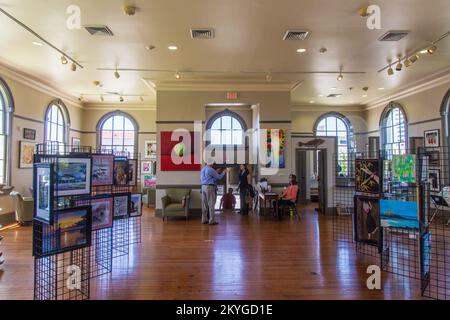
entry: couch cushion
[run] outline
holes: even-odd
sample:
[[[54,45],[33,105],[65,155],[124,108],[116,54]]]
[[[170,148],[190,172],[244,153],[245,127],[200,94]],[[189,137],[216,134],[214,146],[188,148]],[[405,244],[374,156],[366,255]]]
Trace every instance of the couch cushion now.
[[[170,198],[170,202],[173,203],[181,204],[184,197],[189,196],[191,192],[191,190],[187,189],[170,189],[166,190],[166,195]]]

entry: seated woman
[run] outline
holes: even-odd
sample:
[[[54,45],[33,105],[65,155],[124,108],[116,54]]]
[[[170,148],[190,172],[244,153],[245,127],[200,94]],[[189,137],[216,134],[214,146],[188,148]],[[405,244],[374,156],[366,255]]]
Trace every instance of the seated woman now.
[[[297,197],[299,190],[297,179],[296,175],[292,174],[289,177],[289,186],[286,188],[284,190],[281,194],[276,207],[277,212],[276,212],[279,217],[278,207],[286,205],[291,205],[297,201]],[[276,203],[274,203],[275,207]]]

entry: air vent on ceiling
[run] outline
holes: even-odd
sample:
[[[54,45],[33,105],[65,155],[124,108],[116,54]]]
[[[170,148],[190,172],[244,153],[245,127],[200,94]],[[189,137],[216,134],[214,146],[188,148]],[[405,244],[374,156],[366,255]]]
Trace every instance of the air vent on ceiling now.
[[[84,26],[85,28],[91,35],[96,36],[114,36],[114,33],[110,30],[108,26]]]
[[[379,38],[379,41],[398,41],[402,39],[408,35],[409,33],[409,31],[396,31],[393,30],[389,31]]]
[[[197,28],[195,29],[191,29],[191,38],[196,39],[210,39],[214,38],[214,31],[213,29],[205,28]]]
[[[341,94],[330,94],[326,97],[329,98],[337,98],[343,95]]]
[[[283,38],[283,40],[305,40],[309,34],[309,31],[303,30],[288,30],[285,34]]]

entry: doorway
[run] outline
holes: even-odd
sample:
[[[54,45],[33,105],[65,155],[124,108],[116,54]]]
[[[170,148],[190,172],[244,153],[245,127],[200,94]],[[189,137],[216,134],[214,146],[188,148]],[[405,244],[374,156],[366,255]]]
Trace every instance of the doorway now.
[[[324,213],[326,210],[326,149],[296,149],[296,172],[300,189],[299,200],[299,204],[304,205],[313,205],[318,212]]]

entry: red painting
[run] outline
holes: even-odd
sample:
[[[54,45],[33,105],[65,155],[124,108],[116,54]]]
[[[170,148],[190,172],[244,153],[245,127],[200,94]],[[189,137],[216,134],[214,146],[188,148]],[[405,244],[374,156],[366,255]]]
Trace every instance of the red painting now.
[[[160,143],[161,155],[161,171],[201,171],[200,148],[201,143],[200,134],[198,133],[183,131],[176,131],[174,132],[161,132],[161,139]]]

